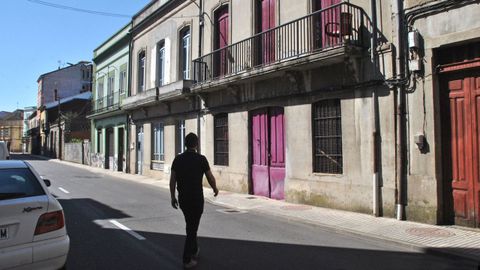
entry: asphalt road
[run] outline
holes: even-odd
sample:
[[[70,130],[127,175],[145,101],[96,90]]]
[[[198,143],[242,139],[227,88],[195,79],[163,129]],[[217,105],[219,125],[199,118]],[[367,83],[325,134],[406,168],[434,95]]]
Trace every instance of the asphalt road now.
[[[98,173],[56,162],[42,160],[29,156],[14,156],[14,158],[28,160],[42,176],[52,181],[51,191],[59,200],[64,208],[68,233],[71,239],[71,244],[67,265],[68,270],[107,269],[142,269],[182,269],[181,255],[183,250],[184,232],[185,225],[181,211],[171,208],[169,192],[162,188],[114,177],[109,174]],[[333,270],[420,269],[450,270],[476,269],[467,262],[419,253],[380,241],[340,234],[319,227],[252,212],[231,214],[221,212],[222,208],[206,203],[199,231],[199,243],[201,250],[199,264],[195,269],[318,269]]]

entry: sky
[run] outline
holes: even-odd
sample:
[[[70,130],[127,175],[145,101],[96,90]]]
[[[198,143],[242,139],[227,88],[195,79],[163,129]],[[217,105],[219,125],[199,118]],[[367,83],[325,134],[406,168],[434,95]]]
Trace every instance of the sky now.
[[[93,57],[93,50],[95,49],[129,22],[134,14],[141,10],[151,0],[44,0],[40,2],[93,11],[129,15],[130,18],[126,17],[103,16],[89,13],[56,8],[39,4],[37,0],[2,0],[0,7],[0,25],[2,25],[2,33],[0,37],[0,111],[12,111],[30,106],[36,106],[37,92],[38,87],[37,80],[40,75],[65,66],[69,63],[77,63],[84,60],[91,61]]]

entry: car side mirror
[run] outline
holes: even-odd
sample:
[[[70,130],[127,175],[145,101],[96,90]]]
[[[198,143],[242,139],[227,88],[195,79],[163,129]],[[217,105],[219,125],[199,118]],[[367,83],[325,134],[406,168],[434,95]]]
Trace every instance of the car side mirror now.
[[[44,182],[47,187],[50,187],[51,185],[51,181],[47,179],[43,179]]]

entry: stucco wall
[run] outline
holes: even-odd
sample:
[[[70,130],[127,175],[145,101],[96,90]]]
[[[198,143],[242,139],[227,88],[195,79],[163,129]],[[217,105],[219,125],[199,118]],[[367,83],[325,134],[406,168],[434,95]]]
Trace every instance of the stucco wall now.
[[[425,18],[418,19],[414,24],[414,29],[418,30],[423,40],[424,66],[424,76],[417,81],[415,92],[407,95],[408,125],[408,159],[410,160],[408,168],[408,195],[407,218],[434,223],[438,221],[438,215],[442,210],[440,206],[442,182],[447,180],[442,178],[442,155],[441,132],[442,128],[451,128],[442,126],[440,115],[439,85],[438,80],[439,76],[435,71],[434,51],[438,48],[474,40],[480,38],[480,22],[478,18],[480,14],[480,5],[474,4],[467,6],[453,9]],[[429,150],[425,152],[420,151],[414,141],[414,136],[418,134],[425,134]],[[427,2],[429,1],[408,1],[407,6],[414,3]]]
[[[179,65],[179,37],[181,29],[186,26],[190,26],[191,42],[190,61],[198,57],[198,37],[199,27],[198,10],[197,6],[187,1],[187,3],[182,4],[178,7],[145,29],[133,36],[132,55],[132,65],[131,92],[134,96],[138,91],[138,71],[139,53],[144,50],[146,55],[145,74],[145,90],[151,89],[156,86],[157,58],[158,43],[163,40],[165,41],[166,68],[165,73],[166,79],[165,84],[173,83],[181,79],[181,75]],[[193,66],[191,69],[191,78],[193,78]]]

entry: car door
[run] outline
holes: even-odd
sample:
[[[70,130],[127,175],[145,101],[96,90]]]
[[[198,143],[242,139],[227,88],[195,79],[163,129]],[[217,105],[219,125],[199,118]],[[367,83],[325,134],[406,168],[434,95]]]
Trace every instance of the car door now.
[[[14,169],[0,169],[0,214],[0,249],[15,246],[32,242],[34,237],[36,227],[39,217],[43,214],[47,212],[49,199],[43,187],[35,175],[27,168],[16,168]],[[32,260],[31,254],[19,254],[18,261],[27,262]],[[4,262],[0,264],[3,267]]]

